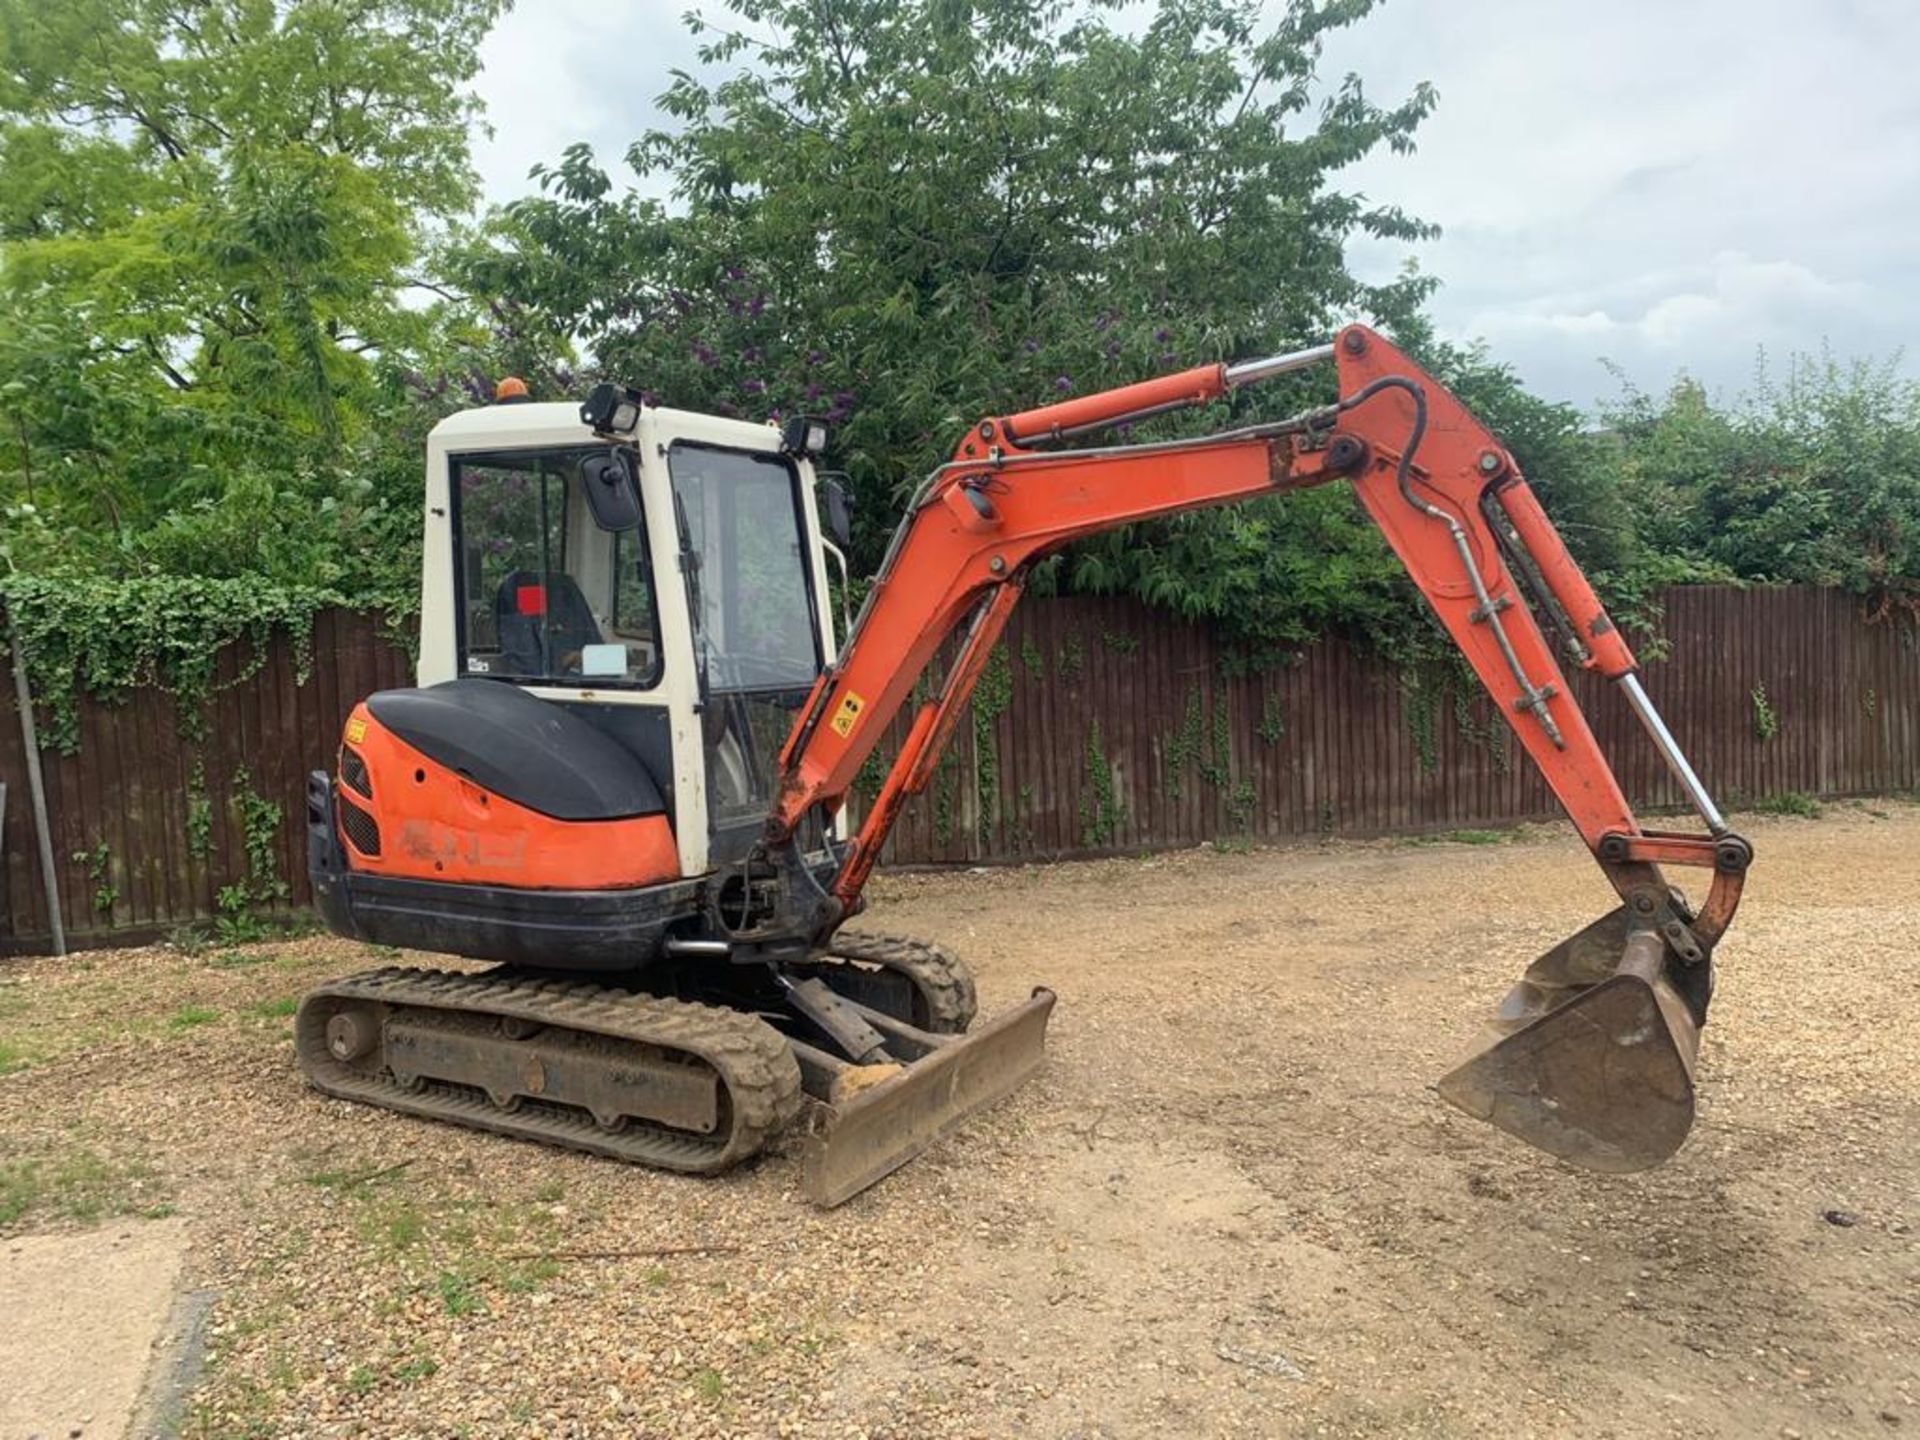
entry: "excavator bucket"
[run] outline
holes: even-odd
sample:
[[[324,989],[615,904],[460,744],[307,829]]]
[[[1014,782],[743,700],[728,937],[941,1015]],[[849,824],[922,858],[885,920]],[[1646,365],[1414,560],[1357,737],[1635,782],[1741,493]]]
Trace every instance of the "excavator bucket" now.
[[[1623,906],[1539,957],[1501,1004],[1496,1027],[1510,1033],[1442,1078],[1436,1087],[1442,1097],[1467,1113],[1569,1162],[1599,1172],[1628,1173],[1653,1167],[1679,1150],[1695,1116],[1693,1074],[1700,1030],[1694,1015],[1665,973],[1666,945],[1655,930],[1633,928]]]
[[[1042,1061],[1046,1028],[1055,1000],[1054,992],[1040,987],[1029,1000],[962,1036],[931,1036],[897,1024],[885,1026],[896,1048],[921,1052],[903,1065],[849,1067],[833,1083],[831,1099],[803,1151],[803,1189],[809,1200],[825,1208],[837,1205],[898,1169],[974,1113],[1004,1098],[1033,1074]],[[862,1085],[863,1071],[879,1072],[875,1083]],[[885,1024],[884,1017],[863,1010],[868,1019]]]

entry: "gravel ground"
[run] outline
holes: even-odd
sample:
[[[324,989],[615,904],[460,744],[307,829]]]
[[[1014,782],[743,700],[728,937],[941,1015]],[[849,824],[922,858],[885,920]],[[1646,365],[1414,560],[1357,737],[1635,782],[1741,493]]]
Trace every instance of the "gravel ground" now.
[[[1048,1068],[1018,1096],[868,1194],[828,1214],[803,1206],[793,1154],[777,1152],[723,1180],[682,1180],[330,1102],[303,1090],[291,1065],[287,1010],[306,984],[387,958],[326,938],[191,956],[160,949],[8,964],[0,973],[0,1053],[25,1066],[0,1081],[0,1226],[20,1233],[178,1211],[194,1231],[186,1283],[215,1287],[210,1364],[187,1430],[194,1436],[1349,1436],[1828,1436],[1920,1434],[1920,806],[1885,802],[1834,808],[1821,821],[1743,819],[1761,857],[1722,957],[1721,991],[1703,1051],[1702,1121],[1679,1158],[1645,1177],[1595,1178],[1542,1159],[1447,1109],[1424,1087],[1475,1040],[1479,1018],[1531,956],[1608,906],[1606,890],[1569,832],[1546,828],[1498,845],[1389,843],[882,878],[867,924],[949,942],[976,964],[988,1013],[1046,981],[1060,993]]]

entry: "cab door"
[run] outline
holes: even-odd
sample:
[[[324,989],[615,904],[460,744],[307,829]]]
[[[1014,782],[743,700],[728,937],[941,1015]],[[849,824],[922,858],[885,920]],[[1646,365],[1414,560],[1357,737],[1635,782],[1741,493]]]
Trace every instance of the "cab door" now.
[[[667,444],[665,456],[682,548],[696,681],[700,695],[700,739],[705,761],[710,865],[737,864],[759,843],[777,783],[776,758],[825,661],[816,561],[801,471],[790,458],[775,451],[680,439]]]

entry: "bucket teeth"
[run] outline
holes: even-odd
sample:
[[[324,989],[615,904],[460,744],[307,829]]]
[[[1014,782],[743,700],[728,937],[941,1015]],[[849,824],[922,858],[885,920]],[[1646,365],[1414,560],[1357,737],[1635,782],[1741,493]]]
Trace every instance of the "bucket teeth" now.
[[[1505,1036],[1443,1077],[1436,1087],[1443,1098],[1469,1114],[1573,1164],[1601,1172],[1624,1173],[1651,1168],[1676,1152],[1690,1130],[1694,1113],[1693,1068],[1700,1033],[1694,1016],[1668,977],[1666,944],[1653,930],[1631,930],[1624,909],[1598,920],[1538,959],[1503,1001],[1495,1025]]]

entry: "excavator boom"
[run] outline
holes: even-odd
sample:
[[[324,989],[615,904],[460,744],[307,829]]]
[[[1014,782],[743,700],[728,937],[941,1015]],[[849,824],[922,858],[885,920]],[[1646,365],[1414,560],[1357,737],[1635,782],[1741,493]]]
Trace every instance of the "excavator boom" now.
[[[1639,1170],[1672,1154],[1692,1124],[1694,1055],[1711,988],[1711,952],[1735,911],[1752,850],[1727,825],[1641,687],[1633,653],[1559,538],[1510,453],[1434,378],[1374,331],[1351,325],[1329,345],[1243,364],[1207,366],[977,424],[916,495],[839,660],[819,678],[780,755],[781,785],[766,827],[769,855],[790,854],[805,821],[837,811],[889,725],[950,636],[963,636],[941,683],[914,715],[908,734],[827,888],[794,923],[817,943],[861,907],[863,888],[903,802],[925,787],[1034,563],[1076,539],[1141,520],[1347,480],[1566,811],[1621,900],[1618,909],[1537,960],[1500,1008],[1501,1041],[1439,1082],[1447,1100],[1539,1147],[1595,1170]],[[1568,686],[1541,621],[1562,631],[1570,661],[1615,683],[1705,823],[1704,835],[1642,828]],[[1240,387],[1329,361],[1338,368],[1339,400],[1289,419],[1195,438],[1062,449],[1102,428],[1217,399]],[[1665,880],[1662,865],[1707,868],[1713,878],[1697,913]]]

